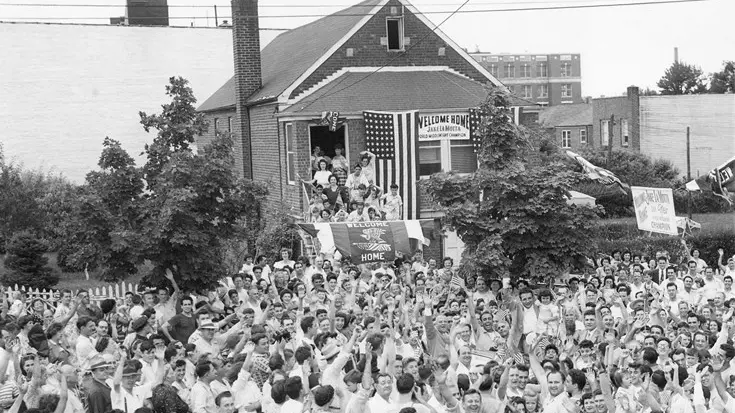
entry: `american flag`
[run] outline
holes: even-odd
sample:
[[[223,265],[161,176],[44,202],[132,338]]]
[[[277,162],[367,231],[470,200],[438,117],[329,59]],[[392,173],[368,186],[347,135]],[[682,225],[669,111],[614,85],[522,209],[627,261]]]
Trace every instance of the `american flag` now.
[[[403,202],[403,209],[402,220],[416,219],[418,215],[418,199],[416,186],[417,168],[417,111],[399,112],[367,112],[363,113],[365,124],[367,150],[371,152],[376,156],[375,174],[375,184],[381,187],[387,194],[392,183],[396,183],[399,187],[398,192]]]

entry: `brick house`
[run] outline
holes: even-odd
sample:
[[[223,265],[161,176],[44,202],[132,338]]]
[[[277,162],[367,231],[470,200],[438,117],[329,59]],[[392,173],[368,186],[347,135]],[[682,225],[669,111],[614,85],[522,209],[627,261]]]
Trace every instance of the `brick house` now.
[[[232,132],[236,138],[236,163],[241,175],[269,185],[268,209],[284,207],[297,219],[301,218],[307,201],[298,177],[311,177],[311,152],[317,145],[330,157],[336,144],[346,147],[345,157],[350,165],[357,164],[360,152],[366,149],[364,111],[400,111],[417,110],[421,115],[466,113],[485,99],[487,85],[505,87],[479,63],[438,29],[406,0],[366,0],[356,5],[279,35],[261,51],[259,45],[257,0],[233,0],[233,39],[235,58],[235,75],[197,109],[210,120],[210,132],[199,138],[199,148],[210,140],[215,130]],[[417,143],[418,176],[423,171],[450,170],[473,173],[477,164],[471,141],[445,140]],[[324,111],[338,111],[341,125],[334,133],[320,123]],[[418,218],[438,217],[423,194],[418,194]],[[458,255],[460,241],[450,234],[450,240],[442,245],[432,244],[432,248],[443,248],[440,254]],[[520,111],[516,111],[516,122],[520,117]]]
[[[593,112],[591,103],[582,103],[578,104],[572,104],[553,106],[543,109],[539,115],[539,125],[554,137],[554,141],[562,148],[577,151],[587,148],[594,147],[594,140],[590,139],[592,135],[592,124]]]

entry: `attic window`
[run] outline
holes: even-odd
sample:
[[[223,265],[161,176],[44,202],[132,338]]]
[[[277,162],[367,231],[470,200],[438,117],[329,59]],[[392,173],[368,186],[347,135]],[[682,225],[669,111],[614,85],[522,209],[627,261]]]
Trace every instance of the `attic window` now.
[[[404,49],[403,28],[403,18],[389,18],[386,20],[387,24],[388,51],[401,51]]]

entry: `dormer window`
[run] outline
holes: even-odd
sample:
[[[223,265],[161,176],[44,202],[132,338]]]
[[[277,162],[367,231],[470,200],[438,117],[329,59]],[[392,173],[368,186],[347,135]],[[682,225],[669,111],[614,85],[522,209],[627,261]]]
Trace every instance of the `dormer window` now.
[[[404,51],[404,26],[402,17],[392,17],[386,19],[387,27],[387,46],[389,51]]]

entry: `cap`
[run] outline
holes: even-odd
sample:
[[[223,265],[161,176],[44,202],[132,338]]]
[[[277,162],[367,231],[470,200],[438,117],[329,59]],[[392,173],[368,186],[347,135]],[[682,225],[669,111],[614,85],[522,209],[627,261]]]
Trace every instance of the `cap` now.
[[[322,348],[321,353],[324,359],[329,359],[335,356],[341,351],[341,347],[336,344],[336,343],[332,341],[327,344]]]
[[[202,329],[209,329],[216,330],[216,327],[214,323],[210,320],[204,320],[199,327],[200,331]]]
[[[94,357],[90,362],[90,370],[93,370],[112,366],[113,364],[108,361],[102,357],[101,356],[99,357]]]

